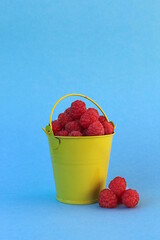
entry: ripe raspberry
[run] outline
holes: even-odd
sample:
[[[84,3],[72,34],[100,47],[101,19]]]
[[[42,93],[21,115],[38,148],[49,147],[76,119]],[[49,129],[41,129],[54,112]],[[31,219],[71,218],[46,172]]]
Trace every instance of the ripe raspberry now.
[[[135,207],[138,203],[139,201],[139,195],[137,191],[135,190],[129,189],[125,191],[122,196],[122,202],[126,207],[131,208]]]
[[[99,119],[99,120],[103,126],[104,128],[105,134],[107,135],[108,134],[112,134],[114,131],[114,125],[113,127],[112,123],[108,122],[104,116],[100,116]]]
[[[86,112],[81,116],[80,121],[80,123],[83,128],[88,128],[88,127],[91,123],[90,115]]]
[[[62,127],[64,127],[66,124],[67,123],[73,120],[72,119],[72,118],[69,114],[65,113],[60,113],[58,117],[58,120]]]
[[[91,136],[104,135],[104,128],[102,124],[98,121],[95,122],[91,124],[90,125],[88,128],[86,132],[87,136]]]
[[[99,116],[99,119],[98,119],[102,124],[102,126],[104,122],[107,121],[105,117],[103,116]]]
[[[116,197],[120,197],[123,192],[125,191],[126,187],[126,182],[124,178],[118,176],[116,177],[111,181],[109,185],[109,189],[110,189],[118,196]]]
[[[59,122],[57,121],[59,120],[56,120],[52,121],[52,130],[55,135],[55,131],[56,132],[61,130],[61,126]],[[49,125],[50,127],[50,124]]]
[[[98,120],[99,116],[99,114],[97,110],[93,108],[90,108],[81,116],[80,121],[81,126],[86,129],[87,127],[88,129],[89,125]]]
[[[71,108],[70,106],[69,108],[68,108],[63,112],[68,114],[71,115],[71,110],[70,112]]]
[[[105,208],[115,208],[117,205],[117,198],[115,194],[109,189],[105,189],[101,191],[99,197],[99,203],[100,207]]]
[[[91,117],[93,122],[98,120],[99,116],[99,114],[97,110],[93,108],[88,108],[87,112],[89,113]]]
[[[72,122],[68,122],[65,126],[65,131],[66,129],[69,133],[73,131],[81,131],[81,127],[79,123],[79,121],[70,121]]]
[[[65,130],[60,130],[62,131],[55,132],[55,136],[68,136],[68,132]]]
[[[82,133],[79,131],[71,131],[73,132],[69,133],[69,136],[82,136]]]
[[[114,132],[114,125],[113,127],[112,123],[106,121],[102,124],[104,128],[104,130],[106,135],[109,134],[115,133]]]
[[[83,101],[79,100],[74,101],[71,105],[71,110],[70,110],[72,118],[75,119],[80,119],[81,115],[86,112],[86,105]]]

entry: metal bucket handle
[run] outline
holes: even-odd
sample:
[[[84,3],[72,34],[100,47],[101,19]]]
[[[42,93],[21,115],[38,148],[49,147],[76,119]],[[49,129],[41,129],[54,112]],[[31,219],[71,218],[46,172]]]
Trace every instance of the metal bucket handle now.
[[[52,137],[54,137],[55,146],[56,144],[58,147],[59,143],[59,138],[54,136],[54,134],[52,130],[52,116],[55,108],[59,102],[68,97],[75,96],[82,97],[90,101],[96,105],[105,117],[108,122],[108,119],[105,113],[101,107],[92,99],[89,97],[88,97],[85,95],[77,93],[73,93],[71,94],[67,94],[63,96],[58,100],[57,101],[54,105],[51,111],[50,118],[50,126],[48,126],[45,128],[47,129],[43,128],[43,129],[47,135],[52,135]],[[110,121],[114,127],[114,129],[116,128],[116,124],[115,124],[111,121]],[[48,129],[46,128],[48,127]]]
[[[67,94],[60,98],[54,105],[51,112],[50,119],[50,125],[52,130],[52,116],[55,108],[59,102],[68,97],[73,96],[79,96],[85,98],[95,104],[103,114],[108,122],[108,119],[105,113],[101,107],[92,99],[82,94],[72,93],[74,94]],[[115,129],[115,123],[114,125],[112,121],[111,123],[112,123],[114,127]]]

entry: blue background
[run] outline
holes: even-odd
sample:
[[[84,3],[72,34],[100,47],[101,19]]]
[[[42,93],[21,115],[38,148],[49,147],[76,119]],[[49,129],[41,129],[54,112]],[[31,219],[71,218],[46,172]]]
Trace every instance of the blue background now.
[[[160,126],[159,122],[160,114],[159,108],[160,96],[160,2],[148,0],[143,1],[133,0],[129,1],[91,0],[72,1],[30,0],[18,1],[0,0],[0,7],[0,147],[0,239],[4,240],[53,239],[148,239],[160,239],[159,221],[160,209]],[[140,203],[136,209],[127,209],[122,207],[115,209],[102,209],[96,204],[83,206],[69,205],[62,204],[57,202],[47,139],[41,128],[48,124],[51,109],[56,100],[63,94],[77,92],[85,94],[96,100],[105,111],[109,119],[117,123],[116,133],[113,141],[107,183],[113,178],[118,175],[125,177],[129,187],[137,189],[140,195]],[[56,109],[55,116],[66,108],[71,100],[66,100]]]

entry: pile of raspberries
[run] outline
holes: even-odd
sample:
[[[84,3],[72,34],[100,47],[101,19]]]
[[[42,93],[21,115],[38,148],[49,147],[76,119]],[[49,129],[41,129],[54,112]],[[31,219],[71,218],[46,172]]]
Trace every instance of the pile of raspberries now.
[[[59,114],[57,120],[52,121],[52,130],[55,136],[91,136],[106,135],[114,133],[114,127],[112,123],[107,121],[105,117],[103,116],[99,116],[99,114],[97,110],[93,108],[86,108],[86,104],[83,101],[79,100],[75,100],[77,101],[72,102],[71,106],[64,111],[64,112]]]
[[[115,177],[110,183],[107,189],[105,189],[100,192],[99,199],[99,203],[100,207],[105,208],[113,208],[117,207],[118,204],[124,204],[126,207],[131,208],[135,207],[138,204],[139,200],[139,195],[137,191],[132,189],[127,189],[126,191],[126,185],[127,187],[126,181],[124,178],[117,176],[119,177]]]

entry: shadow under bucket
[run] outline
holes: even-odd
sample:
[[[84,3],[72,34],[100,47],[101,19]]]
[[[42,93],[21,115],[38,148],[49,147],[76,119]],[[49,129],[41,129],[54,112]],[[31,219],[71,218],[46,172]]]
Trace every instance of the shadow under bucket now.
[[[48,138],[49,146],[53,169],[54,176],[57,195],[56,197],[58,201],[65,203],[74,204],[88,204],[93,203],[98,201],[99,194],[102,189],[105,188],[108,169],[110,154],[111,150],[112,140],[114,133],[112,134],[100,136],[93,136],[71,137],[54,137],[51,125],[53,111],[58,102],[64,98],[70,96],[81,96],[86,98],[90,100],[95,103],[102,112],[106,118],[108,120],[103,110],[91,99],[83,95],[79,94],[70,94],[61,98],[55,105],[52,110],[50,120],[50,126],[47,126],[44,130]]]

